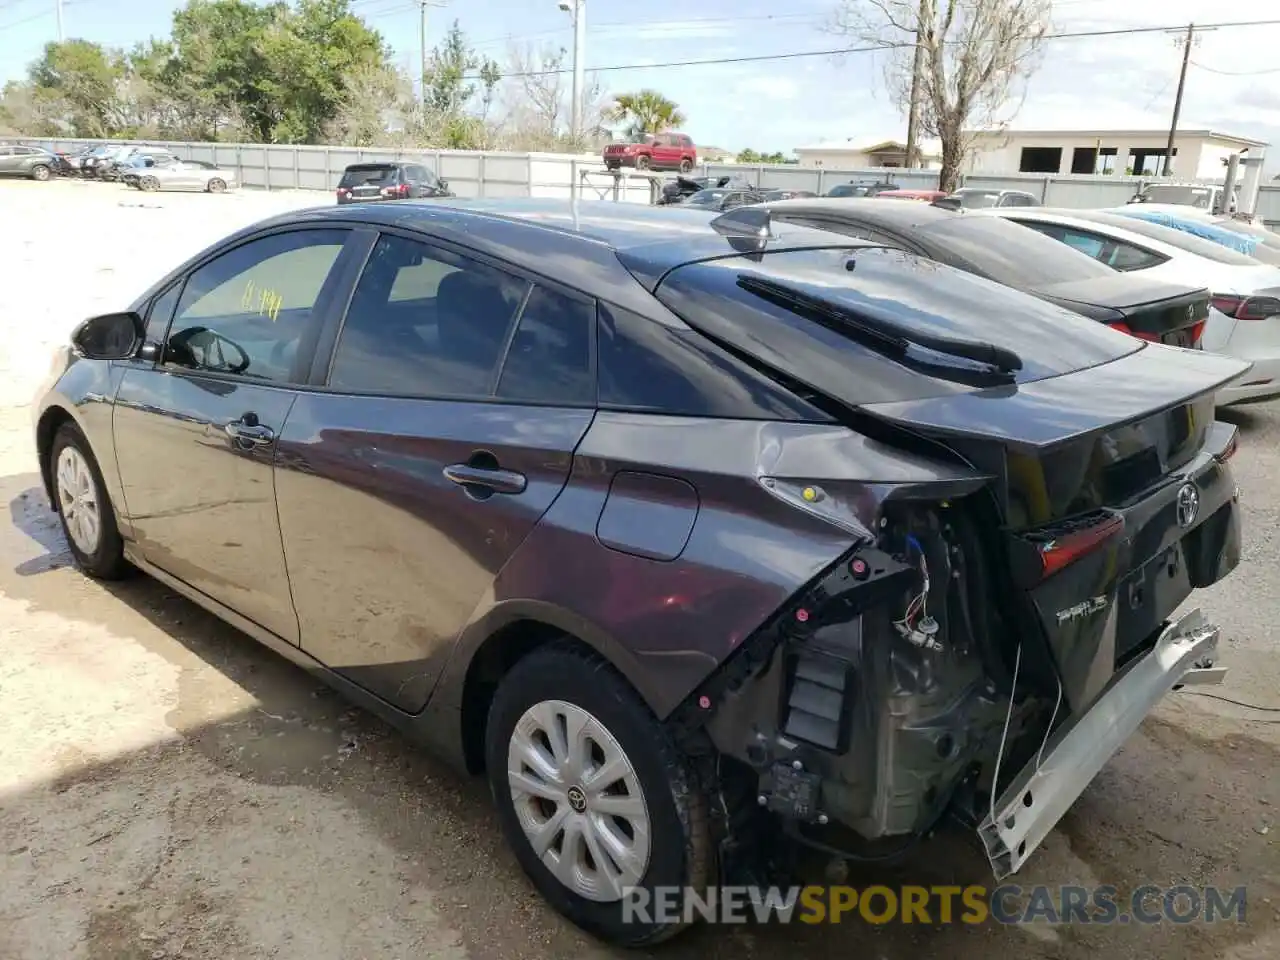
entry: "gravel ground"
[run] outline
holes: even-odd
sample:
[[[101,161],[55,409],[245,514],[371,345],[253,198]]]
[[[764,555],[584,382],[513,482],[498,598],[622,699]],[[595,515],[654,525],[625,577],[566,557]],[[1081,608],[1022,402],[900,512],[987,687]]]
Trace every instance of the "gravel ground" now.
[[[47,367],[49,351],[84,315],[121,307],[166,269],[228,231],[278,211],[329,200],[308,194],[142,195],[114,185],[8,182],[0,184],[0,486],[11,519],[0,530],[0,959],[144,960],[151,958],[325,960],[407,960],[411,958],[591,958],[612,954],[552,915],[525,881],[499,839],[483,785],[455,776],[242,635],[145,577],[108,588],[76,573],[38,488],[27,406]],[[1169,699],[1096,780],[1018,879],[1024,883],[1249,885],[1246,925],[1073,926],[704,927],[658,951],[671,959],[866,957],[977,960],[998,953],[1050,958],[1273,958],[1280,955],[1280,777],[1277,773],[1280,717],[1184,693]],[[1280,663],[1274,614],[1280,607],[1279,403],[1232,414],[1245,439],[1236,460],[1246,523],[1245,564],[1199,601],[1226,629],[1227,697],[1277,706]],[[855,870],[851,883],[988,883],[986,862],[965,837],[942,836],[913,862],[887,871]]]

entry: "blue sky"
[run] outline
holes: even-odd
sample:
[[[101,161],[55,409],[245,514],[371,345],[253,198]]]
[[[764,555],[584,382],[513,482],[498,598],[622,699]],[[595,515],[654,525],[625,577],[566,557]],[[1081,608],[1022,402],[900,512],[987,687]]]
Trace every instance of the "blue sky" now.
[[[882,90],[880,67],[871,55],[853,55],[752,63],[611,71],[601,76],[614,93],[651,85],[681,105],[695,141],[735,149],[783,150],[824,140],[905,135],[905,124]],[[645,0],[587,0],[587,68],[829,49],[852,43],[823,31],[837,0]],[[1013,125],[1025,128],[1166,128],[1175,92],[1179,53],[1169,36],[1155,35],[1063,40],[1050,43]],[[1274,50],[1280,47],[1280,26],[1206,32],[1194,50],[1181,124],[1185,128],[1209,126],[1273,141],[1280,160],[1280,92],[1280,68],[1272,67]],[[445,7],[430,8],[428,45],[433,45],[455,17],[481,52],[503,63],[513,42],[572,46],[570,19],[552,0],[450,0]],[[1054,26],[1057,31],[1103,29],[1280,16],[1280,5],[1223,5],[1217,0],[1173,0],[1124,7],[1109,0],[1054,0]],[[173,0],[64,0],[65,34],[120,47],[168,31]],[[0,81],[21,76],[44,42],[55,37],[54,0],[0,0]],[[407,66],[417,58],[417,5],[410,0],[354,0],[353,8],[384,34]]]

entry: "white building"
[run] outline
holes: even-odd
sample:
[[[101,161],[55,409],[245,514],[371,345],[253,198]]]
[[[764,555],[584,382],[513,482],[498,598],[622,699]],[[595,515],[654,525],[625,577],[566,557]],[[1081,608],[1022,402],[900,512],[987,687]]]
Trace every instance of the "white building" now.
[[[890,137],[856,137],[843,140],[826,141],[793,149],[800,167],[842,170],[853,170],[879,168],[899,168],[905,166],[906,152],[906,140]],[[923,168],[933,169],[939,166],[941,157],[940,143],[935,140],[921,140],[918,144]]]
[[[965,170],[973,173],[996,174],[1010,173],[1071,174],[1163,175],[1163,165],[1168,143],[1168,130],[1021,130],[974,132]],[[1175,138],[1170,176],[1185,179],[1221,180],[1225,174],[1226,157],[1247,149],[1249,158],[1264,155],[1267,142],[1206,129],[1179,130]]]

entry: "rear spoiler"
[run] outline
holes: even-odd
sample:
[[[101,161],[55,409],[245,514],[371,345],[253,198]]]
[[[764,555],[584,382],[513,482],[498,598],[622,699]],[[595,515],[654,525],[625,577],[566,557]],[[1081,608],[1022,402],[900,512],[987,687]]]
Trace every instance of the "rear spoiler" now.
[[[949,436],[999,441],[1012,448],[1040,452],[1105,428],[1123,426],[1161,410],[1210,394],[1248,371],[1254,364],[1219,355],[1148,343],[1143,348],[1112,361],[1070,373],[1016,385],[916,400],[863,405],[860,410],[888,423],[924,432],[945,431]]]

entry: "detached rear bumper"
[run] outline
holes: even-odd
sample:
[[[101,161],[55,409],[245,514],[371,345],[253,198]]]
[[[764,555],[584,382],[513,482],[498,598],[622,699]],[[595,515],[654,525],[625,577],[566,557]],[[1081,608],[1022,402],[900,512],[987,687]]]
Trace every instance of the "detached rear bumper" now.
[[[1002,879],[1020,868],[1111,757],[1136,730],[1159,701],[1179,685],[1221,683],[1225,670],[1212,666],[1220,631],[1197,609],[1168,624],[1151,650],[1119,670],[1089,708],[1071,718],[1048,740],[1040,756],[1019,772],[978,828],[997,879]]]

